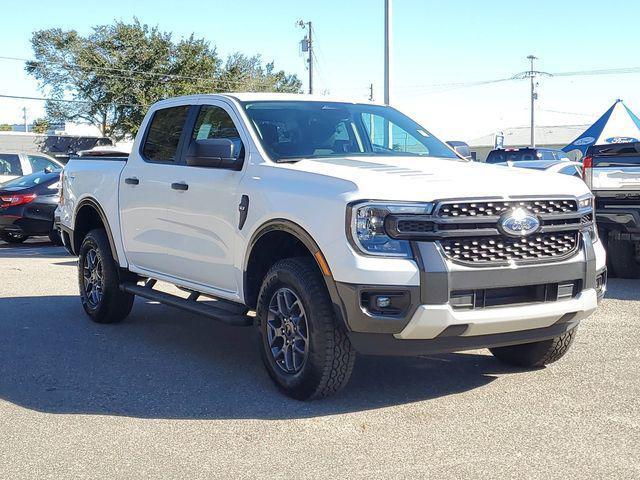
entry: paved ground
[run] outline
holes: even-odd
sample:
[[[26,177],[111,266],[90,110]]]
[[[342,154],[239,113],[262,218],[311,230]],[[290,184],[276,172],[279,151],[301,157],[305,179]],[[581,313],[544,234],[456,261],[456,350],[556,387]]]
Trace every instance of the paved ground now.
[[[562,361],[544,370],[528,372],[505,368],[484,351],[411,359],[359,358],[350,386],[339,397],[310,403],[294,402],[277,393],[260,364],[254,338],[244,329],[234,329],[166,307],[138,300],[130,318],[116,327],[92,324],[84,317],[77,295],[75,260],[56,247],[33,243],[18,247],[0,246],[0,478],[285,478],[640,478],[640,282],[612,280],[608,297],[596,315],[584,322],[572,350]]]

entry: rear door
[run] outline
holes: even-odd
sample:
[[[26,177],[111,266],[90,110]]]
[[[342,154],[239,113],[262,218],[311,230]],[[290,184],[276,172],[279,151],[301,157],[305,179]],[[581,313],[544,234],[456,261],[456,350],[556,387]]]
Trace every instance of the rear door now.
[[[167,223],[173,227],[173,241],[168,245],[165,261],[173,277],[207,287],[222,296],[233,298],[239,290],[239,280],[234,263],[234,254],[238,244],[238,227],[240,194],[238,188],[243,172],[226,168],[189,166],[184,160],[174,168],[172,181],[184,185],[183,190],[171,190],[167,196]],[[236,159],[244,156],[247,134],[233,109],[223,101],[206,100],[206,104],[199,105],[185,138],[184,153],[196,140],[213,139],[227,139],[232,140]]]
[[[176,171],[184,136],[183,131],[190,109],[189,105],[169,105],[155,111],[148,124],[139,148],[134,148],[121,174],[119,187],[120,215],[122,237],[128,260],[133,270],[149,273],[171,274],[166,257],[168,248],[178,240],[177,225],[167,222],[167,204],[171,201],[172,193],[171,184],[176,181]]]

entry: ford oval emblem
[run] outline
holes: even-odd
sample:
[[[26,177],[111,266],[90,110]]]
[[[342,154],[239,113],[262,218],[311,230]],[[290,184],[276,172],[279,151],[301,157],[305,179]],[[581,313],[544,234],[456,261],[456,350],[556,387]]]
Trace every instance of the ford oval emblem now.
[[[523,208],[517,208],[508,212],[501,217],[499,221],[499,225],[500,229],[504,234],[515,237],[523,237],[536,232],[540,226],[540,222],[537,216],[533,215]]]

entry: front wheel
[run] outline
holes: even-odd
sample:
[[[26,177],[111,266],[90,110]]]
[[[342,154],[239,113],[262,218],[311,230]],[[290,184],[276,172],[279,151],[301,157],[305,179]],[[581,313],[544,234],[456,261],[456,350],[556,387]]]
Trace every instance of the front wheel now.
[[[547,340],[531,343],[516,345],[490,348],[490,352],[499,360],[508,365],[531,368],[539,368],[554,362],[564,356],[571,346],[577,332],[577,327],[557,337]]]
[[[78,262],[79,284],[81,300],[85,311],[94,322],[101,323],[115,323],[124,319],[131,311],[134,299],[134,295],[124,292],[120,288],[120,281],[117,264],[113,257],[107,236],[103,229],[96,229],[89,232],[84,239],[80,248]]]
[[[355,352],[342,326],[337,323],[324,281],[313,260],[305,258],[294,258],[279,261],[268,271],[259,294],[256,316],[263,362],[273,380],[286,394],[299,400],[304,400],[331,395],[345,386],[351,375],[355,360]]]

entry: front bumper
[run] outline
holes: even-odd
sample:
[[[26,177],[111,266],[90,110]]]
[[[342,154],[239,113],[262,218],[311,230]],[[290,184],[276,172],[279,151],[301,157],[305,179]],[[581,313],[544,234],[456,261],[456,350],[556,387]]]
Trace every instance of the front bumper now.
[[[355,348],[362,353],[376,354],[409,355],[539,341],[556,336],[576,326],[580,321],[593,313],[606,288],[606,270],[604,266],[604,255],[599,242],[593,243],[588,233],[583,233],[580,250],[570,258],[555,262],[508,266],[474,267],[452,262],[444,257],[434,242],[418,242],[413,245],[420,274],[420,286],[359,285],[336,283],[350,337]],[[410,303],[391,316],[370,311],[363,297],[405,292]],[[465,295],[472,299],[470,303],[459,302]]]

